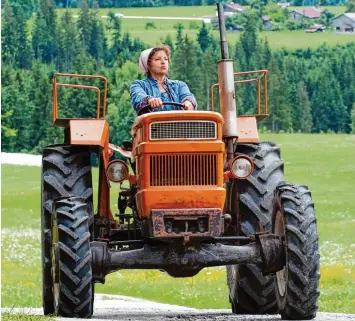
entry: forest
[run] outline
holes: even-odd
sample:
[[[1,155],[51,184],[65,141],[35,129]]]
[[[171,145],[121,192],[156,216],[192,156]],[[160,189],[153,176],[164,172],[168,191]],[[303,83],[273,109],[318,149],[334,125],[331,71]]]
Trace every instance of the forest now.
[[[109,15],[108,20],[104,25],[97,13],[100,3],[91,6],[86,0],[81,0],[79,17],[75,19],[68,11],[59,16],[55,11],[59,1],[49,0],[40,0],[30,35],[28,28],[28,5],[34,1],[26,0],[21,4],[6,1],[2,10],[2,59],[1,82],[2,151],[40,153],[43,147],[49,144],[63,142],[62,130],[52,126],[52,75],[57,72],[104,75],[109,81],[107,119],[110,125],[110,141],[117,144],[130,138],[130,127],[135,114],[130,103],[129,87],[133,80],[143,78],[138,66],[138,59],[141,51],[148,48],[143,39],[133,39],[130,34],[122,32],[122,19],[117,19],[112,11]],[[318,133],[324,132],[347,133],[355,132],[355,42],[347,45],[332,47],[324,45],[316,49],[298,50],[271,50],[268,41],[260,40],[256,20],[256,14],[250,9],[243,33],[238,42],[229,44],[229,51],[234,61],[236,71],[268,69],[269,117],[260,124],[259,128],[264,131]],[[172,49],[172,62],[169,77],[185,81],[198,100],[199,109],[206,110],[208,104],[208,91],[210,86],[217,82],[217,62],[220,58],[219,40],[212,37],[210,28],[202,23],[199,27],[197,39],[188,38],[181,24],[176,24],[176,37],[166,36],[160,40]],[[61,114],[68,117],[92,117],[95,112],[96,98],[89,92],[62,88],[57,96]],[[255,85],[237,85],[237,105],[239,114],[256,113]],[[185,1],[151,1],[151,3],[179,3]]]

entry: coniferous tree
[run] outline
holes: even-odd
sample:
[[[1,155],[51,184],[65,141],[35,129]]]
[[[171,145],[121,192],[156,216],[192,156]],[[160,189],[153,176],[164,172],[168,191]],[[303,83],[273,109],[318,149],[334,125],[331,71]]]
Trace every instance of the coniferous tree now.
[[[2,17],[1,43],[2,45],[2,60],[3,64],[15,65],[16,63],[15,57],[16,57],[18,50],[18,38],[17,31],[16,20],[14,16],[13,10],[8,1],[6,1],[5,4]]]
[[[81,49],[76,26],[73,20],[72,16],[69,11],[65,11],[60,20],[58,31],[58,52],[57,63],[58,69],[64,72],[67,72],[71,71],[75,60],[76,56]]]
[[[199,68],[198,59],[199,52],[197,47],[186,34],[183,42],[179,45],[177,45],[174,55],[173,60],[171,71],[174,78],[184,81],[188,84],[190,90],[195,96],[198,101],[203,101],[203,96],[205,95],[202,88],[201,77],[201,69]]]
[[[269,78],[269,105],[271,125],[271,130],[274,132],[279,132],[280,130],[287,131],[291,129],[292,123],[291,112],[291,108],[288,104],[285,97],[284,92],[284,81],[282,75],[278,66],[273,60],[271,63],[271,69],[272,71]]]
[[[298,85],[297,98],[297,103],[300,107],[300,113],[298,121],[298,126],[294,129],[306,133],[311,133],[313,124],[312,119],[311,108],[310,101],[309,101],[307,89],[304,82],[300,82]],[[297,124],[295,123],[293,122],[293,124]]]
[[[211,43],[211,37],[205,23],[203,21],[202,26],[199,31],[197,37],[197,41],[199,44],[202,51],[205,52]]]
[[[16,58],[16,65],[20,67],[21,68],[29,69],[31,66],[32,55],[32,51],[28,39],[26,21],[23,12],[22,8],[19,8],[19,10],[17,10],[16,19],[17,28],[18,44],[18,48]]]
[[[112,39],[112,45],[110,49],[108,50],[110,51],[109,56],[110,57],[109,61],[113,64],[113,62],[117,60],[118,57],[122,50],[121,31],[121,20],[115,17],[113,12],[109,12],[109,25],[111,26],[110,33],[111,35],[112,33],[111,41]]]
[[[91,39],[91,32],[92,24],[90,11],[87,0],[82,0],[80,3],[80,9],[79,18],[77,24],[80,33],[80,37],[83,48],[88,52],[89,52],[90,45]]]
[[[34,53],[35,58],[40,60],[46,63],[52,63],[56,57],[57,51],[56,26],[56,16],[54,2],[51,0],[40,0],[40,5],[38,9],[36,14],[32,36],[32,45]]]

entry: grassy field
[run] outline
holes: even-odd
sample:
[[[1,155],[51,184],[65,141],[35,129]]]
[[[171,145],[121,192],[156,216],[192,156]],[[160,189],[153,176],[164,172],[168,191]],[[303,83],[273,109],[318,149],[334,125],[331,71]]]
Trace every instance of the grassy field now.
[[[288,182],[307,184],[311,189],[316,206],[321,249],[321,286],[320,311],[355,313],[355,236],[353,232],[355,228],[355,203],[354,199],[355,171],[355,135],[263,134],[261,139],[275,141],[280,145],[285,163],[285,174]],[[22,166],[2,165],[2,255],[1,259],[2,269],[2,307],[41,307],[40,237],[40,168]],[[157,271],[120,271],[108,276],[106,284],[96,286],[96,292],[129,295],[164,302],[200,308],[229,308],[225,268],[210,268],[202,271],[194,278],[175,279]],[[116,207],[117,185],[112,192],[112,208]],[[98,172],[94,171],[95,180]]]
[[[355,34],[336,34],[331,31],[323,33],[310,34],[300,30],[296,31],[261,32],[261,38],[267,38],[272,49],[279,49],[284,48],[288,49],[311,48],[316,48],[325,43],[331,46],[355,42]],[[174,38],[176,33],[174,26],[179,22],[183,24],[185,29],[183,32],[192,38],[196,38],[197,33],[197,29],[190,29],[190,25],[191,21],[181,20],[156,20],[148,18],[136,19],[128,19],[122,18],[122,28],[124,32],[129,32],[134,38],[137,37],[151,45],[161,43],[161,39],[166,37],[169,33]],[[169,7],[147,8],[122,8],[98,9],[98,16],[107,16],[109,11],[123,13],[124,15],[147,16],[159,17],[163,16],[178,17],[201,17],[205,15],[210,16],[215,16],[215,6],[193,6],[189,7]],[[228,32],[227,39],[233,45],[240,37],[240,32]],[[330,6],[325,8],[336,14],[340,14],[345,11],[345,7],[341,6]],[[151,29],[145,30],[145,26],[147,22],[154,22],[157,29]],[[71,14],[78,15],[80,9],[70,9]],[[57,9],[59,15],[63,14],[65,9]],[[218,31],[212,31],[213,35],[218,39]],[[30,19],[29,24],[31,30],[33,23],[33,19]],[[197,20],[195,23],[200,26],[202,22]],[[104,23],[107,23],[107,19],[102,19]],[[110,39],[109,33],[107,38]]]

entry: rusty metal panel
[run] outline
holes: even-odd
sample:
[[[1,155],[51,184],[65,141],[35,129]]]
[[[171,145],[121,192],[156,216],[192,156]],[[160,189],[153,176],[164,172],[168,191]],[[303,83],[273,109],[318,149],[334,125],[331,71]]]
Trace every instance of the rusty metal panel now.
[[[70,136],[70,144],[85,145],[99,145],[104,147],[108,137],[108,123],[104,120],[99,119],[95,119],[89,120],[83,119],[81,120],[69,120]]]
[[[238,138],[238,142],[241,143],[254,143],[259,142],[259,137],[257,127],[257,120],[255,116],[238,116],[237,118]]]
[[[152,224],[153,237],[160,237],[158,238],[167,237],[171,238],[202,237],[213,237],[222,235],[224,226],[223,222],[221,209],[215,208],[195,208],[191,209],[154,209],[151,214]],[[165,226],[164,219],[168,218],[180,220],[193,220],[202,217],[208,217],[208,230],[202,233],[198,232],[194,233],[190,232],[174,233],[175,232],[167,233]]]

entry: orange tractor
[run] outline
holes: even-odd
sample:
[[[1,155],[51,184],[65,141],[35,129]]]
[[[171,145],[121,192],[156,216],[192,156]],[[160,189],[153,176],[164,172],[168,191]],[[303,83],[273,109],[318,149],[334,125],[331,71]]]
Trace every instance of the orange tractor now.
[[[43,298],[44,313],[85,318],[93,315],[94,283],[104,283],[106,275],[121,269],[159,269],[174,277],[191,277],[206,267],[226,265],[230,300],[233,313],[262,314],[280,313],[283,319],[307,320],[315,317],[319,292],[319,256],[315,214],[310,192],[306,186],[286,184],[283,177],[283,162],[280,157],[280,150],[275,143],[258,141],[257,121],[267,116],[267,71],[250,72],[257,78],[236,81],[234,77],[242,74],[233,72],[233,62],[228,56],[222,7],[218,4],[222,58],[218,63],[218,84],[211,86],[211,111],[174,111],[144,114],[137,117],[131,130],[132,140],[119,147],[109,143],[108,125],[105,119],[107,82],[104,77],[96,76],[56,74],[53,81],[53,120],[55,125],[64,127],[65,144],[47,146],[43,152],[42,175],[42,211],[41,215]],[[61,86],[96,90],[98,97],[96,119],[72,119],[58,118],[57,88]],[[235,83],[256,81],[258,90],[258,111],[256,115],[236,116]],[[103,100],[98,87],[58,83],[57,79],[62,76],[102,79],[104,86]],[[98,198],[98,209],[93,209],[93,188],[90,156],[94,152],[99,159]],[[117,214],[110,210],[110,186],[111,182],[127,184],[119,192]],[[213,90],[219,88],[220,113],[213,112]],[[110,160],[115,151],[128,161]],[[261,111],[261,87],[264,87],[263,113]]]

